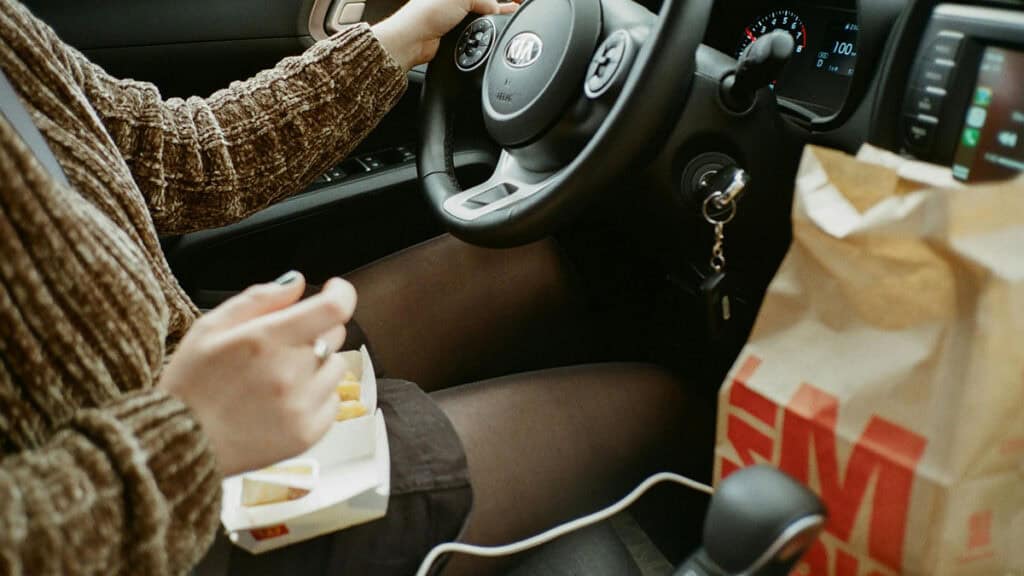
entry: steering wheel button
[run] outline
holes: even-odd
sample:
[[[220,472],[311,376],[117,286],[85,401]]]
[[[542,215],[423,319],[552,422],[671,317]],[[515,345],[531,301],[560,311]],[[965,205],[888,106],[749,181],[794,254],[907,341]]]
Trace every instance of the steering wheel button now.
[[[622,42],[617,42],[607,50],[606,55],[611,61],[617,63],[621,61],[624,55],[625,51],[625,44]]]
[[[599,90],[605,86],[614,76],[617,66],[611,63],[605,64],[598,63],[593,68],[589,76],[588,86],[594,90]]]
[[[629,34],[621,30],[609,36],[600,46],[593,57],[587,73],[587,80],[584,85],[586,95],[593,99],[600,97],[614,82],[626,58],[626,53],[630,39]]]
[[[470,24],[462,33],[456,45],[455,61],[459,69],[463,71],[470,71],[480,66],[485,60],[495,33],[494,26],[490,19],[483,17]]]

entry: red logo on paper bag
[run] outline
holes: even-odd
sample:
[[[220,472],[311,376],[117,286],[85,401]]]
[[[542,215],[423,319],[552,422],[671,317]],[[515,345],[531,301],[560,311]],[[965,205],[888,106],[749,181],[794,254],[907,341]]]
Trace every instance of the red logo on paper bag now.
[[[991,509],[973,514],[969,519],[968,540],[968,549],[974,549],[985,548],[991,545],[991,535],[992,513]]]
[[[958,561],[963,564],[991,557],[995,553],[992,547],[992,533],[993,511],[989,509],[974,513],[968,518],[967,525],[966,553],[960,556]]]
[[[289,531],[286,525],[282,524],[282,525],[250,530],[250,533],[256,541],[261,541],[279,537],[289,534]]]
[[[829,511],[827,531],[842,543],[849,544],[859,513],[868,505],[868,551],[871,558],[883,566],[898,572],[902,561],[910,497],[917,465],[924,454],[927,439],[883,418],[872,417],[852,448],[845,462],[840,462],[836,434],[839,406],[837,398],[809,384],[803,383],[781,414],[774,402],[751,389],[747,383],[762,361],[752,356],[747,358],[737,373],[729,394],[726,436],[741,462],[733,462],[723,457],[720,464],[723,479],[738,468],[761,462],[775,463],[782,470],[809,486],[815,484]],[[840,550],[833,557],[834,575],[855,576],[859,570],[856,558]],[[819,544],[807,556],[807,565],[820,567],[813,574],[828,574],[829,557],[825,547]],[[870,502],[866,499],[873,480],[874,490]]]

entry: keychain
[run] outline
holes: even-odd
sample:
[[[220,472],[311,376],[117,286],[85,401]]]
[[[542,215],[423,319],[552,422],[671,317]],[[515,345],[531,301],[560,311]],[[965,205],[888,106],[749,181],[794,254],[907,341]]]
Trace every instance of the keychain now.
[[[702,206],[702,212],[705,219],[714,228],[714,240],[710,262],[711,273],[702,283],[700,289],[706,309],[706,325],[710,341],[716,341],[721,339],[729,322],[733,316],[732,303],[728,289],[726,269],[727,262],[724,249],[725,233],[725,226],[734,219],[738,211],[737,200],[749,182],[749,174],[737,167],[729,167],[714,175],[708,186],[713,191],[705,200]]]

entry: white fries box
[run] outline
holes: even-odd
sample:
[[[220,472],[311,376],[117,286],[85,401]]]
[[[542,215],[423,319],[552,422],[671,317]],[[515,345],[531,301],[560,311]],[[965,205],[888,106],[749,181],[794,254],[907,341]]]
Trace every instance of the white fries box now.
[[[223,481],[221,521],[232,542],[254,554],[258,554],[381,518],[386,514],[390,488],[390,455],[384,418],[377,406],[377,383],[372,363],[364,346],[360,351],[344,352],[350,368],[360,381],[360,400],[367,409],[366,416],[334,424],[325,437],[305,454],[264,470],[228,478]],[[251,506],[243,506],[243,485],[244,481],[259,482],[273,490],[278,487],[298,498],[283,502]]]

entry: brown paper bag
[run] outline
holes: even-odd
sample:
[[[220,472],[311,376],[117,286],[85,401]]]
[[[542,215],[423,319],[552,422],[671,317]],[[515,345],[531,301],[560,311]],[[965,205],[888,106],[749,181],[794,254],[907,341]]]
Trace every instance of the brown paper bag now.
[[[829,510],[829,527],[795,573],[818,576],[907,575],[1024,575],[1024,178],[997,185],[961,187],[941,168],[908,161],[868,147],[856,159],[824,148],[807,148],[798,177],[793,210],[794,242],[767,294],[752,335],[720,393],[714,477],[719,480],[742,466],[771,462],[820,493]]]

